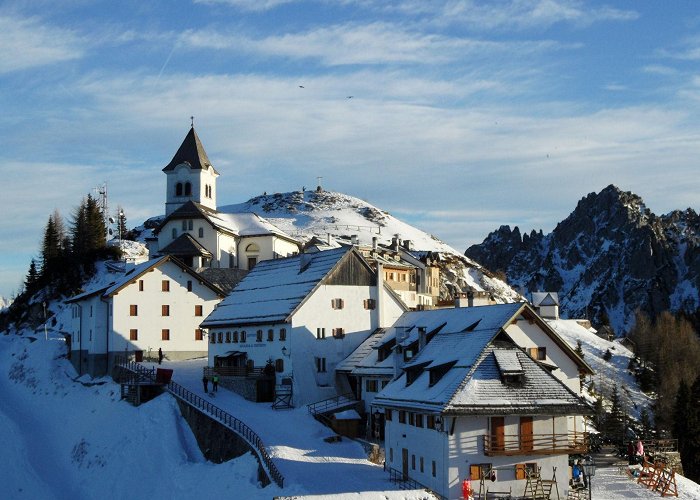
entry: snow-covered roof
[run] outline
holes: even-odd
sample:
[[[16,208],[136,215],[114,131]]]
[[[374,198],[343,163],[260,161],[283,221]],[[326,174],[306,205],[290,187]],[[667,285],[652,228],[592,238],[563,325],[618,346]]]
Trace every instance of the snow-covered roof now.
[[[354,250],[343,248],[273,260],[263,261],[257,264],[226,298],[214,310],[202,323],[202,327],[211,327],[284,322],[288,317],[343,258]]]

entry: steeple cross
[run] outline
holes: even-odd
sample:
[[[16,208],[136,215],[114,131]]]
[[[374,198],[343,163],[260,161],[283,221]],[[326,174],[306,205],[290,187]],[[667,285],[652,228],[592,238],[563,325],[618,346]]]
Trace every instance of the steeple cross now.
[[[191,126],[193,129],[194,117],[195,116],[190,116],[191,122]]]

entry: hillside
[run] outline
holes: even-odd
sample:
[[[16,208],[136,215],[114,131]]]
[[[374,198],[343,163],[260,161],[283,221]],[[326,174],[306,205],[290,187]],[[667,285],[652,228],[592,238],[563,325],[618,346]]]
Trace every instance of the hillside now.
[[[559,292],[562,314],[569,317],[587,317],[599,325],[607,315],[616,332],[621,333],[630,327],[637,308],[654,316],[664,310],[696,314],[700,305],[700,216],[692,209],[657,216],[648,209],[640,197],[611,185],[597,193],[592,193],[581,199],[572,213],[549,234],[534,231],[522,233],[518,227],[503,226],[489,234],[482,243],[469,247],[464,254],[494,271],[505,272],[510,285],[525,292],[542,290]]]
[[[228,213],[253,212],[269,220],[284,231],[302,241],[307,241],[315,236],[324,240],[329,237],[349,243],[351,236],[356,235],[361,245],[371,245],[375,236],[380,244],[388,245],[396,234],[402,241],[409,240],[412,249],[418,252],[430,251],[439,253],[441,273],[441,299],[452,299],[456,291],[466,291],[468,287],[481,291],[490,291],[499,302],[512,302],[520,299],[519,295],[480,264],[462,255],[456,250],[439,239],[397,219],[387,212],[357,198],[337,192],[318,190],[268,194],[255,197],[244,203],[219,207],[220,211]]]

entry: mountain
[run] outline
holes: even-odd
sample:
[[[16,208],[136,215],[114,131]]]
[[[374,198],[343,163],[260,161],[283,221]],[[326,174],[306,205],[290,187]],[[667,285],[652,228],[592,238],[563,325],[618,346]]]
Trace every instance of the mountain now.
[[[441,269],[441,299],[453,299],[456,292],[465,291],[469,288],[479,291],[489,291],[498,302],[510,302],[521,300],[519,294],[481,265],[462,255],[456,250],[439,239],[397,219],[387,212],[357,198],[341,193],[318,189],[314,191],[300,191],[260,195],[240,204],[219,207],[219,211],[227,213],[253,212],[265,218],[289,234],[303,241],[308,241],[314,236],[323,240],[330,239],[349,243],[354,235],[361,245],[372,245],[372,239],[376,237],[379,244],[389,245],[394,237],[400,238],[404,245],[416,252],[435,252],[438,257],[438,265]]]
[[[0,296],[0,311],[7,308],[11,305],[12,301],[11,299],[8,299],[4,297]]]
[[[700,288],[700,216],[692,209],[657,216],[649,210],[639,196],[610,185],[598,193],[590,193],[579,201],[574,211],[549,234],[534,231],[521,234],[518,227],[503,226],[488,235],[482,243],[469,247],[464,254],[495,272],[504,272],[509,283],[523,293],[542,290],[559,292],[562,314],[572,317],[589,317],[595,325],[605,323],[606,315],[618,335],[633,324],[635,310],[640,309],[653,316],[665,310],[682,311],[697,315],[700,302],[698,295]]]

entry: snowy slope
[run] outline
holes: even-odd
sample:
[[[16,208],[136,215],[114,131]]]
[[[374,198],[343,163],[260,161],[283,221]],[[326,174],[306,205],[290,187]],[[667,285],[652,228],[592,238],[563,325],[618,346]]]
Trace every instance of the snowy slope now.
[[[349,243],[351,235],[356,235],[361,245],[372,245],[372,238],[377,238],[379,244],[388,245],[396,234],[402,240],[410,240],[413,250],[439,252],[441,256],[441,296],[450,299],[453,293],[470,287],[476,290],[492,292],[499,302],[511,302],[520,300],[520,296],[506,284],[494,277],[490,272],[439,239],[397,219],[390,214],[362,200],[342,193],[326,191],[299,191],[258,196],[244,203],[219,207],[220,212],[230,213],[253,212],[267,219],[288,234],[302,241],[307,241],[315,236],[325,240],[329,237]]]

